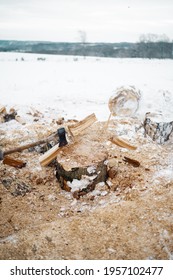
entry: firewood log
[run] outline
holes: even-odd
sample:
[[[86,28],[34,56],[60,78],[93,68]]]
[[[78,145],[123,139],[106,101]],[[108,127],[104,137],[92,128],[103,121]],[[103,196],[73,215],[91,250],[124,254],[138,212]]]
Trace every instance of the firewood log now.
[[[68,128],[70,132],[73,135],[71,136],[76,136],[82,132],[84,130],[89,127],[95,122],[97,121],[97,119],[94,113],[88,116],[84,119],[81,121],[80,121],[76,124],[68,126]]]
[[[57,156],[59,149],[60,149],[59,144],[57,144],[41,156],[40,155],[39,161],[41,166],[46,166],[54,160]]]

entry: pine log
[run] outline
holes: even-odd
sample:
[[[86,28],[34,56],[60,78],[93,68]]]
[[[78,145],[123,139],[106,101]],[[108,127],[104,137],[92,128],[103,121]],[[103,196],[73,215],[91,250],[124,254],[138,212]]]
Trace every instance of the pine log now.
[[[96,184],[100,182],[106,182],[106,181],[108,177],[107,171],[107,167],[105,163],[105,158],[104,160],[94,164],[90,166],[85,166],[75,167],[70,170],[65,170],[63,166],[57,161],[56,164],[56,176],[60,185],[62,189],[66,190],[67,181],[71,182],[75,179],[80,180],[84,177],[89,179],[87,187],[85,187],[82,189],[73,192],[73,196],[78,199],[82,196],[93,190],[94,190]]]
[[[150,113],[146,113],[145,117],[144,124],[145,133],[150,136],[150,138],[160,144],[162,144],[168,140],[173,130],[173,118],[168,117],[161,115],[163,114]]]

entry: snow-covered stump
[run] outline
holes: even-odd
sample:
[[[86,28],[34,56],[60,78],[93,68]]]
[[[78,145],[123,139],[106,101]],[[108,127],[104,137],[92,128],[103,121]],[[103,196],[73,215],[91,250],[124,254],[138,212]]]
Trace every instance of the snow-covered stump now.
[[[157,142],[158,144],[162,144],[168,140],[173,130],[173,116],[172,118],[161,115],[163,114],[151,113],[146,113],[145,117],[144,124],[145,133],[150,136],[152,140]]]

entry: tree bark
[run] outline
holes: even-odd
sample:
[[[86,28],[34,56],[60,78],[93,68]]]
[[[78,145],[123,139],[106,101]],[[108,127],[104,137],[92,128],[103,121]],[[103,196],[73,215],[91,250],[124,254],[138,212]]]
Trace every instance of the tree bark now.
[[[145,133],[150,136],[152,140],[158,142],[156,143],[162,144],[168,140],[173,130],[173,117],[172,119],[164,117],[162,114],[148,113],[146,113],[144,124]]]

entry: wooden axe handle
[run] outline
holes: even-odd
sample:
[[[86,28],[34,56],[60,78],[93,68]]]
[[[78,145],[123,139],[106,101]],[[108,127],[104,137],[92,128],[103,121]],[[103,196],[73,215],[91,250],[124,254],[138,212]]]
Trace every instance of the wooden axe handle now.
[[[34,142],[24,145],[8,150],[3,152],[1,151],[3,155],[3,157],[10,154],[17,152],[20,152],[26,149],[30,149],[29,148],[37,146],[45,143],[49,141],[58,134],[56,133],[58,132],[55,133],[47,138],[45,139],[44,139]],[[57,142],[59,141],[58,139]]]

